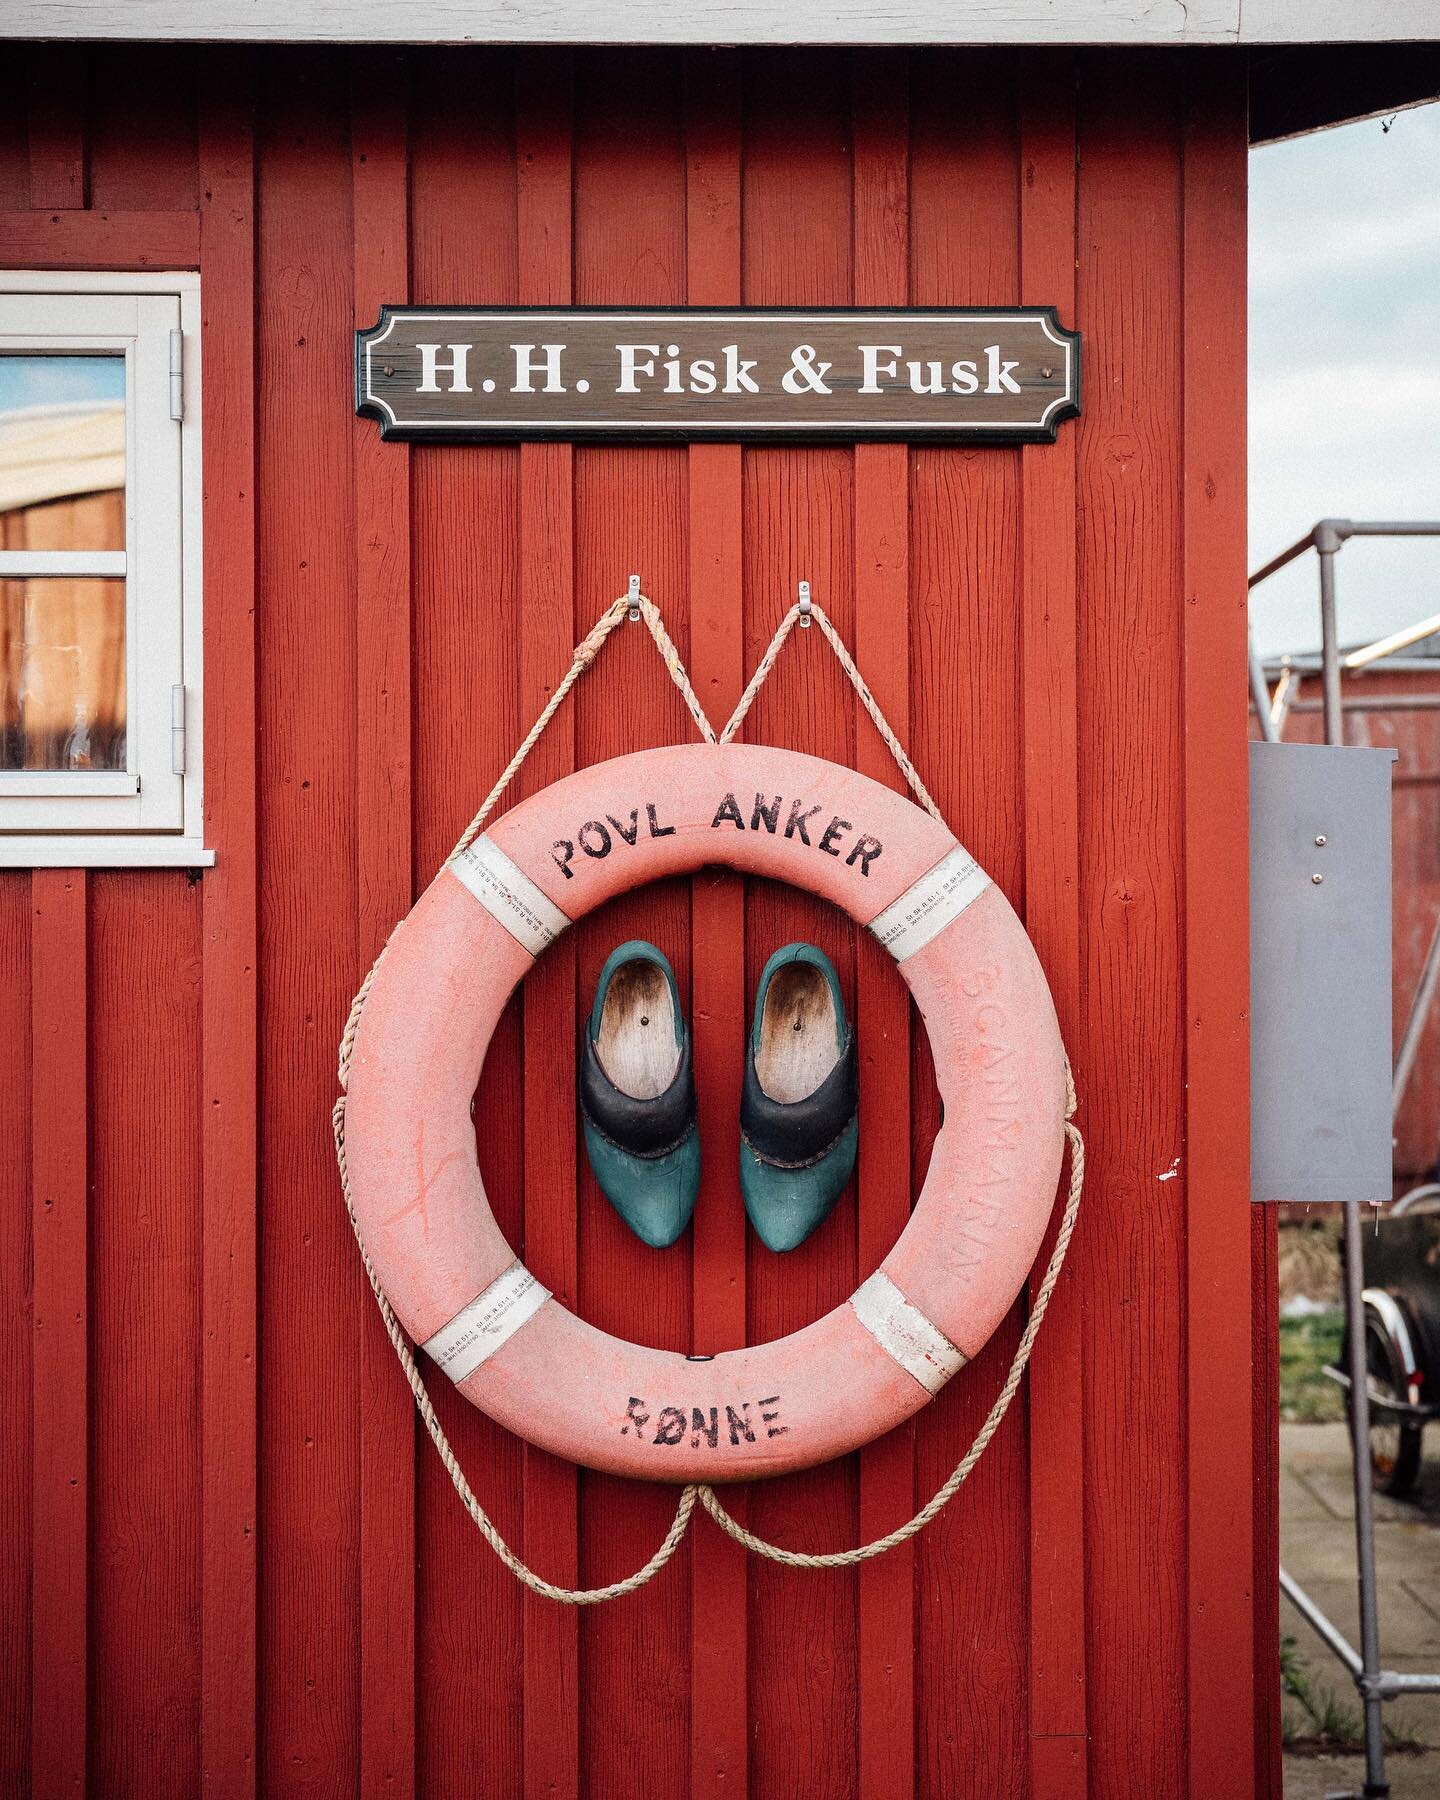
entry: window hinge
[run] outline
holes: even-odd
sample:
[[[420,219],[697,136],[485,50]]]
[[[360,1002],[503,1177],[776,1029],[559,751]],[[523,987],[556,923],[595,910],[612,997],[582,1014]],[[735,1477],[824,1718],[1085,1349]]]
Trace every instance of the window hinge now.
[[[176,684],[172,686],[171,760],[172,774],[184,776],[186,770],[187,744],[186,722],[187,706],[187,692],[185,684]]]
[[[183,331],[173,328],[169,334],[169,391],[171,420],[183,422],[184,410],[183,355]]]

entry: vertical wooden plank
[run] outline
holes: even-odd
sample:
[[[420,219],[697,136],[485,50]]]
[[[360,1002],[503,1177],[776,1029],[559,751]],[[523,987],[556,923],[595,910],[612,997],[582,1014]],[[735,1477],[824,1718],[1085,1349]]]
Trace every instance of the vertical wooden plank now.
[[[891,1130],[891,1121],[910,1117],[910,1001],[888,954],[864,932],[857,946],[856,1028],[862,1062],[856,1258],[861,1276],[878,1267],[908,1221],[910,1204],[909,1137]],[[857,661],[876,699],[903,743],[909,738],[909,449],[888,445],[858,445],[855,454],[855,640]],[[854,301],[861,306],[905,306],[909,296],[909,127],[907,58],[860,53],[853,61]],[[915,1784],[915,1552],[909,1543],[859,1569],[859,1794],[873,1799],[913,1793]],[[914,1428],[906,1424],[860,1453],[859,1530],[862,1541],[882,1534],[913,1513],[915,1494]],[[902,792],[905,783],[884,743],[856,703],[857,768]]]
[[[201,1791],[204,1698],[203,1315],[203,890],[174,871],[97,872],[90,880],[91,1169],[90,1174],[90,1478],[89,1771],[94,1788],[110,1797],[152,1793],[158,1768],[177,1791]],[[51,129],[52,179],[64,170],[68,206],[194,211],[198,201],[194,57],[188,50],[130,50],[107,53],[101,78],[88,83],[86,53],[66,53],[64,81],[51,77],[48,123],[76,136],[72,149]]]
[[[355,420],[357,846],[359,883],[357,976],[372,963],[412,900],[410,447],[384,443],[371,421]],[[415,1411],[364,1279],[357,1278],[363,1312],[360,1352],[361,1794],[406,1800],[415,1788]],[[383,304],[408,300],[408,152],[404,65],[396,57],[360,54],[351,62],[351,145],[354,306],[357,326],[374,322]]]
[[[353,419],[337,401],[351,382],[353,297],[349,100],[344,61],[308,49],[265,61],[267,88],[257,149],[258,505],[258,808],[262,969],[259,1009],[264,1105],[259,1178],[264,1201],[260,1249],[261,1787],[293,1794],[357,1793],[360,1785],[360,1372],[354,1352],[365,1297],[353,1236],[338,1198],[327,1119],[335,1094],[334,1052],[356,983],[354,920],[358,910]]]
[[[1081,913],[1087,1185],[1085,1221],[1072,1246],[1076,1283],[1085,1294],[1086,1689],[1091,1791],[1096,1795],[1187,1793],[1185,1419],[1184,974],[1181,657],[1181,190],[1175,67],[1117,54],[1088,64],[1079,104],[1077,326],[1086,334],[1085,411],[1077,423],[1078,651]]]
[[[257,1620],[257,1012],[255,520],[255,184],[248,66],[231,55],[204,85],[200,138],[204,482],[205,663],[212,676],[204,710],[205,836],[218,854],[203,883],[201,1440],[202,1444],[202,1609],[201,1786],[214,1800],[247,1800],[256,1790]]]
[[[0,211],[22,211],[31,208],[31,181],[28,109],[18,107],[0,111]],[[25,1000],[28,1009],[28,986]]]
[[[196,1352],[201,1330],[201,984],[202,890],[177,870],[99,870],[89,876],[90,1238],[89,1776],[95,1792],[110,1800],[151,1800],[160,1784],[177,1794],[201,1793],[201,1404]]]
[[[105,46],[94,86],[88,136],[88,204],[96,210],[193,209],[197,204],[196,117],[196,76],[206,68],[191,45],[176,43],[110,43]]]
[[[703,1180],[692,1229],[693,1349],[703,1355],[741,1346],[746,1342],[746,1219],[738,1198],[732,1150],[737,1141],[746,1024],[744,882],[733,874],[707,870],[692,880],[692,1019]],[[748,1611],[746,1551],[705,1521],[692,1528],[691,1787],[695,1800],[743,1799],[748,1790]],[[718,731],[743,692],[742,452],[739,446],[698,444],[689,449],[690,670],[697,693]],[[686,294],[689,305],[735,306],[741,291],[740,216],[741,179],[740,60],[736,52],[691,52],[686,64]]]
[[[849,58],[842,52],[781,51],[747,57],[742,177],[743,299],[747,305],[843,305],[854,291]],[[815,1571],[802,1583],[791,1570],[752,1558],[750,1573],[751,1786],[756,1794],[846,1795],[854,1781],[860,1653],[857,1637],[858,1577],[853,1569]],[[753,669],[803,576],[847,642],[854,635],[853,452],[834,443],[821,447],[747,447],[743,460],[746,667]],[[799,1248],[778,1256],[751,1240],[746,1324],[752,1341],[765,1341],[799,1328],[845,1299],[857,1286],[854,1182],[826,1221]],[[745,741],[791,746],[851,767],[855,751],[853,693],[818,632],[797,630],[746,719]],[[757,1483],[748,1495],[752,1528],[778,1542],[827,1549],[854,1544],[858,1510],[857,1459],[852,1457],[777,1481]],[[848,1015],[854,1018],[855,931],[834,910],[781,883],[747,882],[746,999],[750,1006],[767,956],[790,941],[807,941],[822,949],[837,967]]]
[[[651,46],[588,51],[576,65],[574,139],[574,300],[583,305],[679,304],[685,295],[685,155],[677,52]],[[635,1780],[635,1743],[645,1743],[644,1786],[657,1799],[685,1792],[690,1776],[690,1625],[688,1545],[645,1605],[588,1608],[579,1619],[580,1785],[583,1794],[627,1793]],[[624,590],[626,573],[638,570],[683,655],[689,635],[686,565],[686,452],[677,446],[578,446],[574,455],[574,636],[588,629],[600,605]],[[688,1240],[658,1252],[638,1240],[603,1196],[582,1151],[577,1166],[579,1309],[596,1326],[682,1355],[691,1349],[691,1263]],[[643,625],[622,628],[574,694],[574,747],[577,766],[695,736],[694,729]],[[624,1576],[645,1560],[672,1522],[676,1494],[670,1487],[584,1471],[579,1476],[580,1576],[586,1587]],[[578,1012],[588,1010],[603,961],[618,942],[644,937],[669,956],[682,996],[690,987],[690,882],[672,878],[617,898],[577,925]],[[611,1723],[623,1715],[629,1732],[616,1734]],[[564,1091],[551,1104],[574,1104]]]
[[[31,1718],[31,1791],[36,1800],[85,1794],[87,1777],[88,1553],[88,1207],[89,1201],[87,959],[87,877],[83,870],[36,870],[32,877],[31,1045],[33,1312],[32,1416],[35,1422],[32,1467]]]
[[[524,732],[519,716],[518,447],[504,445],[417,445],[411,452],[414,842],[416,886],[428,883]],[[416,1642],[418,1789],[424,1796],[471,1796],[482,1768],[487,1800],[514,1800],[522,1785],[523,1590],[497,1558],[485,1551],[437,1456],[421,1442],[417,1485],[418,1612]],[[461,293],[478,303],[514,304],[516,296],[515,80],[509,55],[446,50],[417,79],[410,121],[411,299],[442,305]],[[479,1168],[499,1224],[512,1246],[523,1244],[520,995],[507,1008],[485,1061],[476,1101]],[[523,1445],[440,1382],[435,1398],[455,1452],[509,1543],[521,1543]],[[488,1680],[473,1680],[477,1620],[483,1620]]]
[[[73,46],[34,45],[29,52],[29,113],[28,130],[30,207],[47,210],[81,209],[87,205],[85,122],[88,74],[84,52]]]
[[[1276,1707],[1272,1686],[1255,1693],[1250,1434],[1239,1428],[1252,1390],[1250,1287],[1239,1275],[1251,1262],[1248,1135],[1229,1123],[1246,1118],[1249,1093],[1245,414],[1247,104],[1243,70],[1232,61],[1200,54],[1190,62],[1183,153],[1183,612],[1185,1001],[1186,1329],[1188,1538],[1189,1778],[1193,1794],[1246,1797],[1254,1791],[1252,1709]],[[1231,1731],[1216,1732],[1215,1719],[1233,1720]]]
[[[1024,725],[1026,925],[1047,973],[1079,1088],[1084,1091],[1080,977],[1077,762],[1075,473],[1076,433],[1068,429],[1051,445],[1026,446],[1022,453],[1022,700]],[[1085,1691],[1082,1334],[1081,1294],[1072,1268],[1062,1277],[1030,1364],[1028,1388],[1030,1455],[1030,1645],[1029,1700],[1033,1793],[1054,1800],[1086,1795]],[[1019,170],[1021,304],[1055,306],[1063,324],[1073,323],[1075,299],[1075,178],[1074,65],[1068,54],[1027,55],[1022,71]],[[1030,1287],[1032,1297],[1053,1246],[1053,1230],[1038,1255]]]
[[[7,1149],[0,1161],[0,1416],[4,1422],[6,1453],[0,1460],[0,1793],[24,1793],[32,1764],[30,1718],[32,1537],[33,1352],[31,1105],[31,873],[12,869],[0,875],[0,1141]]]
[[[575,1107],[576,957],[572,934],[564,935],[527,979],[523,1002],[525,1261],[563,1304],[574,1306],[578,1292]],[[518,285],[521,304],[569,303],[572,292],[572,66],[569,57],[532,53],[522,56],[517,68]],[[522,444],[520,455],[520,712],[533,719],[567,667],[573,645],[573,450],[567,443]],[[578,1629],[575,1610],[526,1593],[524,1616],[524,1792],[530,1796],[572,1796],[579,1791]],[[527,1444],[524,1457],[525,1558],[556,1583],[573,1583],[578,1572],[577,1473],[572,1465]],[[574,711],[570,707],[554,722],[523,770],[517,793],[534,792],[574,767]]]
[[[911,454],[911,750],[947,820],[1019,910],[1023,906],[1024,786],[1022,713],[1021,453],[1015,448],[937,449],[919,445]],[[974,1799],[1029,1790],[1027,1570],[1029,1535],[1024,1509],[1026,1438],[1020,1414],[1008,1419],[956,1501],[916,1542],[921,1619],[916,1676],[921,1791]],[[1010,52],[929,52],[914,59],[911,120],[912,298],[917,305],[983,304],[1019,298],[1016,67]],[[917,1420],[917,1485],[922,1497],[935,1491],[970,1445],[1002,1382],[1020,1332],[1020,1308],[1016,1306],[978,1357]],[[923,1180],[940,1110],[927,1045],[920,1033],[911,1086],[913,1181]]]

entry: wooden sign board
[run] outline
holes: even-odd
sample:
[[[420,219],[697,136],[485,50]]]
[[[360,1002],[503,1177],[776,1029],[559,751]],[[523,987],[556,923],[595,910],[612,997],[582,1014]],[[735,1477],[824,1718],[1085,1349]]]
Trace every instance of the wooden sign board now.
[[[516,309],[386,307],[376,327],[356,333],[356,411],[379,420],[383,437],[413,440],[644,438],[772,441],[823,438],[1002,442],[1053,441],[1060,421],[1079,413],[1079,335],[1060,326],[1053,308],[873,311]]]

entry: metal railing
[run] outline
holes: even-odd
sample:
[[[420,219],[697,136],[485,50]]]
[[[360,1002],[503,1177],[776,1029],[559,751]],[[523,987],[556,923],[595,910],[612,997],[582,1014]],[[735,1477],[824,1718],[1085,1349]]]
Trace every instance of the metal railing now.
[[[1344,1202],[1344,1300],[1361,1642],[1358,1652],[1298,1583],[1281,1568],[1281,1591],[1353,1677],[1364,1709],[1365,1800],[1390,1794],[1384,1768],[1383,1703],[1407,1694],[1440,1693],[1440,1674],[1387,1671],[1381,1665],[1370,1449],[1370,1397],[1365,1341],[1361,1204]],[[1322,644],[1318,667],[1322,682],[1323,741],[1331,746],[1343,744],[1345,711],[1440,705],[1440,695],[1396,696],[1364,702],[1342,696],[1342,675],[1396,655],[1440,628],[1440,615],[1345,655],[1340,650],[1337,617],[1335,559],[1345,542],[1354,537],[1440,537],[1440,522],[1325,520],[1248,578],[1251,591],[1313,547],[1318,557]],[[1440,925],[1438,921],[1393,1071],[1392,1118],[1399,1111],[1422,1030],[1440,984]],[[1293,664],[1283,670],[1273,696],[1251,637],[1250,660],[1252,698],[1265,741],[1279,741],[1288,712],[1314,707],[1294,696],[1302,675]]]

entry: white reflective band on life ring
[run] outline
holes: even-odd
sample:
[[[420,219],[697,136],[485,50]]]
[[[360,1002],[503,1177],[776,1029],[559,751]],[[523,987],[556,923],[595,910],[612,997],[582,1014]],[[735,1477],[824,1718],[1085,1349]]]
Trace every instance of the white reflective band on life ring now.
[[[963,846],[958,845],[871,922],[867,928],[899,963],[927,945],[991,885],[990,878]]]
[[[486,910],[534,957],[538,957],[572,922],[486,834],[478,837],[448,865],[453,873]]]
[[[850,1303],[861,1323],[887,1353],[932,1395],[937,1394],[950,1378],[965,1364],[966,1358],[940,1329],[925,1316],[881,1270],[875,1271],[850,1298]]]
[[[420,1347],[452,1381],[458,1382],[475,1371],[508,1341],[552,1296],[518,1258],[452,1319]]]

